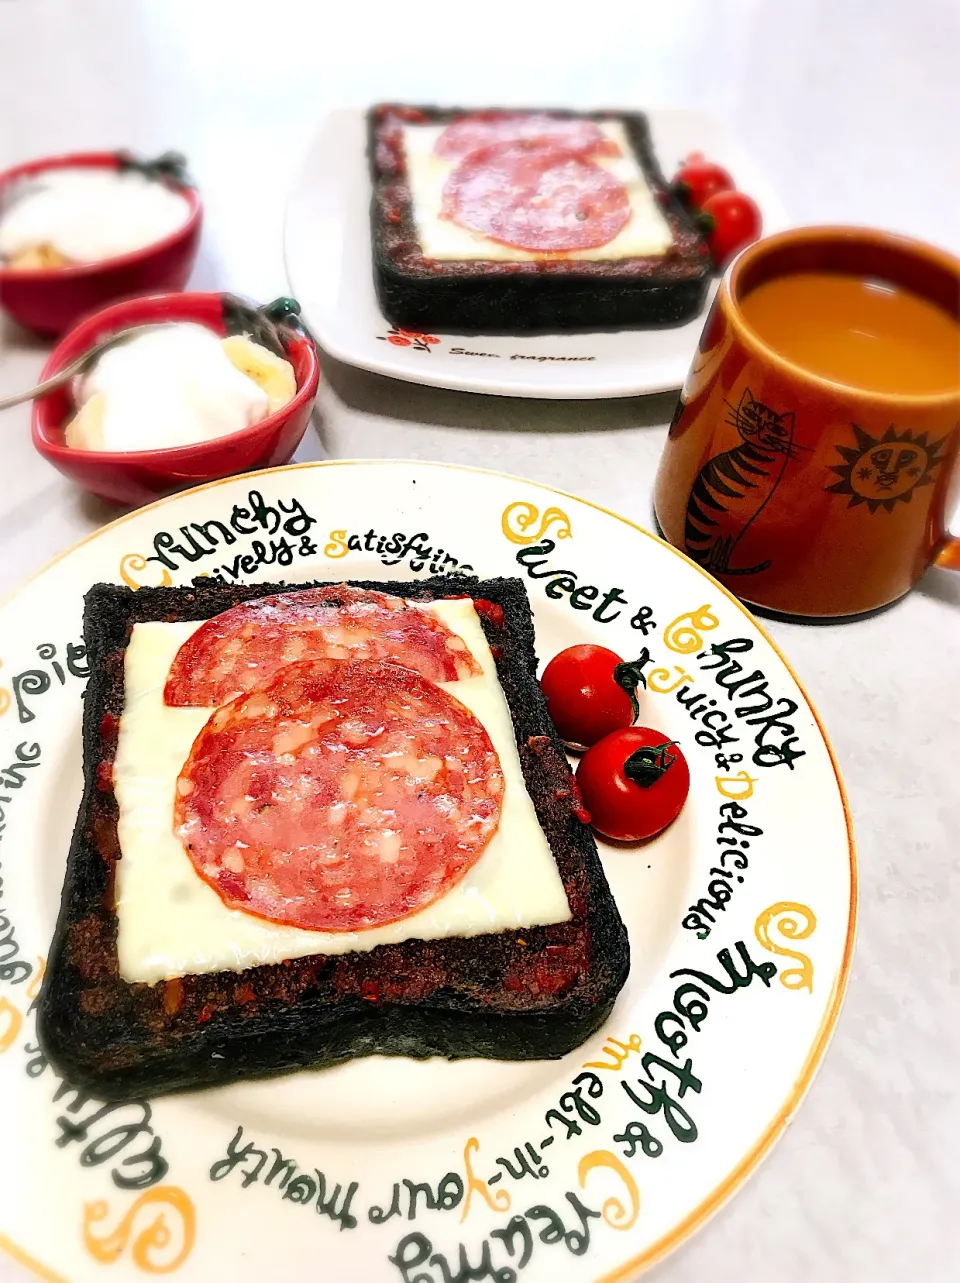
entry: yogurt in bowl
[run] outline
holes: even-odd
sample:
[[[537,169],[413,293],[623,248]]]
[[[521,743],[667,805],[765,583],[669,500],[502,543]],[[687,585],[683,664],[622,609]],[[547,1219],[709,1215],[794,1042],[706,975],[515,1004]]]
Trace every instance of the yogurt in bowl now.
[[[73,394],[78,413],[65,427],[65,443],[73,449],[130,452],[188,446],[228,436],[263,420],[289,403],[298,391],[292,364],[242,334],[222,338],[204,325],[184,321],[165,324],[109,349],[84,376],[74,381]]]
[[[7,269],[31,271],[96,262],[136,252],[169,237],[186,225],[191,215],[191,205],[181,192],[135,168],[64,167],[46,170],[20,183],[8,194],[0,211],[0,260]]]
[[[202,230],[202,201],[185,173],[185,159],[172,151],[152,160],[141,160],[126,152],[86,152],[34,159],[0,173],[0,308],[26,328],[42,335],[59,335],[86,316],[116,300],[165,291],[184,290],[196,259]]]
[[[138,326],[164,327],[126,338],[103,353],[98,362],[79,382],[60,386],[33,401],[32,438],[36,450],[64,475],[106,500],[134,506],[189,486],[288,462],[307,429],[318,389],[319,364],[314,344],[299,322],[299,306],[287,297],[260,308],[224,293],[168,293],[130,298],[87,316],[57,344],[40,374],[41,381],[61,372],[101,341]],[[171,444],[172,434],[188,432],[201,437],[190,444]],[[155,341],[172,330],[183,331],[170,348]],[[129,443],[127,448],[106,448],[105,436]],[[152,341],[138,353],[132,344],[142,338]],[[162,411],[150,403],[159,395],[165,398]],[[162,446],[145,446],[144,441],[160,439]],[[295,394],[287,401],[292,373]]]

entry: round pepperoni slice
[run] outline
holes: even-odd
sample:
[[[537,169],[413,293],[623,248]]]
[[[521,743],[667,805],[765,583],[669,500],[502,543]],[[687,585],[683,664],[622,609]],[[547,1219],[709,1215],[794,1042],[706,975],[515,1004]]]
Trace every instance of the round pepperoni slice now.
[[[389,659],[415,669],[433,682],[450,682],[482,672],[463,640],[436,616],[399,597],[337,584],[249,600],[207,621],[178,649],[163,692],[166,705],[213,707],[264,684],[283,666],[305,658],[358,659]]]
[[[631,213],[627,189],[619,179],[586,157],[537,142],[515,142],[492,145],[472,153],[459,163],[448,179],[443,190],[442,214],[460,225],[509,245],[531,251],[556,252],[594,248],[610,243],[627,222]]]
[[[547,144],[568,151],[586,155],[620,155],[620,148],[605,135],[595,121],[579,118],[558,117],[543,113],[507,113],[485,112],[462,117],[448,125],[439,136],[434,149],[437,154],[456,161],[481,148],[497,143],[524,140]]]
[[[473,714],[448,693],[411,670],[389,663],[307,660],[284,667],[264,689],[242,696],[214,713],[195,741],[178,779],[174,815],[175,828],[196,869],[230,907],[295,927],[324,931],[360,930],[397,920],[423,909],[455,885],[479,857],[499,824],[504,782],[499,760],[485,729]]]

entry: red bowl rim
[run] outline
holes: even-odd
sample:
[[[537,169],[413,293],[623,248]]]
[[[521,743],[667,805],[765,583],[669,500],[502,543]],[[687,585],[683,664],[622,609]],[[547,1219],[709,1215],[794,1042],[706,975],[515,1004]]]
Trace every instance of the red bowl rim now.
[[[188,218],[182,225],[165,237],[137,250],[88,263],[38,269],[22,269],[0,266],[0,283],[17,281],[29,284],[41,284],[45,281],[72,279],[94,276],[102,272],[141,264],[156,254],[164,251],[195,233],[202,219],[203,206],[197,190],[192,187],[161,179],[170,188],[183,196],[189,206]],[[74,167],[83,168],[118,168],[117,154],[113,152],[85,152],[61,154],[22,163],[0,173],[0,190],[21,178],[53,169]]]
[[[306,355],[307,372],[294,397],[278,410],[255,423],[232,433],[189,445],[137,451],[84,451],[53,441],[40,430],[40,408],[46,397],[38,398],[34,404],[31,429],[33,443],[38,452],[49,458],[83,459],[115,465],[122,464],[161,467],[175,465],[178,460],[194,462],[212,451],[218,451],[251,436],[261,434],[267,436],[295,412],[315,398],[319,382],[319,362],[313,342],[305,335],[295,334],[290,345]],[[223,294],[216,292],[164,292],[120,301],[87,316],[64,335],[51,352],[39,376],[41,382],[57,373],[63,367],[62,350],[68,343],[72,346],[79,332],[89,329],[107,333],[108,328],[102,328],[105,321],[121,321],[131,307],[141,308],[146,304],[148,313],[171,301],[184,304],[183,316],[172,318],[210,326],[205,318],[190,308],[192,304],[222,303]]]

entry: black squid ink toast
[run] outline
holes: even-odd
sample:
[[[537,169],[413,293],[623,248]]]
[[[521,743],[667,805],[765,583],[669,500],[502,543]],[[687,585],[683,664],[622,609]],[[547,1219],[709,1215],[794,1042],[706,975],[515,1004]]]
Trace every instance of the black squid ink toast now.
[[[61,907],[39,1004],[38,1033],[44,1052],[72,1083],[108,1100],[128,1100],[162,1092],[213,1085],[373,1054],[514,1060],[559,1058],[580,1044],[604,1022],[629,972],[629,942],[602,869],[591,830],[577,817],[581,809],[571,773],[537,684],[533,626],[525,589],[518,579],[445,578],[352,585],[424,601],[467,596],[474,598],[512,717],[524,780],[563,882],[572,917],[564,923],[476,936],[407,941],[336,956],[314,955],[239,971],[222,971],[147,984],[126,982],[119,974],[113,880],[120,853],[112,769],[124,699],[124,652],[135,622],[209,619],[245,600],[324,584],[225,585],[201,578],[190,587],[130,589],[96,584],[86,596],[84,629],[91,674],[85,696],[83,727],[84,792],[67,863]]]
[[[371,222],[375,288],[384,316],[395,325],[409,329],[475,334],[548,333],[560,330],[590,330],[661,327],[682,324],[700,314],[712,271],[708,248],[689,213],[669,188],[656,157],[645,115],[618,111],[577,112],[549,109],[549,117],[594,121],[612,120],[622,124],[631,150],[673,237],[666,253],[609,259],[539,258],[532,261],[466,260],[435,260],[426,256],[419,240],[401,133],[404,125],[444,125],[475,114],[465,109],[383,103],[368,111],[368,158],[372,184]],[[516,114],[498,108],[483,116]]]

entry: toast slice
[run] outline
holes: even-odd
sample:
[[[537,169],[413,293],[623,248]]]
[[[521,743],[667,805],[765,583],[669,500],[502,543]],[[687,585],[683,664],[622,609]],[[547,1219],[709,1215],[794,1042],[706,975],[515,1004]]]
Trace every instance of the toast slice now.
[[[61,1073],[103,1099],[122,1100],[334,1063],[366,1054],[511,1060],[558,1058],[577,1046],[604,1022],[629,972],[628,938],[604,876],[591,830],[576,816],[580,807],[567,761],[537,684],[533,625],[525,589],[519,580],[444,577],[404,583],[354,583],[355,587],[384,591],[424,602],[466,596],[489,603],[477,610],[513,721],[524,781],[561,878],[572,917],[552,925],[463,937],[405,940],[335,957],[316,954],[269,965],[178,977],[151,984],[125,981],[119,972],[114,877],[120,850],[112,770],[124,700],[124,651],[136,622],[206,620],[245,600],[322,584],[227,585],[201,578],[190,587],[129,589],[104,583],[91,588],[85,600],[84,631],[91,669],[83,718],[84,793],[67,862],[61,908],[39,1004],[38,1031],[42,1047]]]
[[[427,256],[420,242],[403,141],[405,127],[445,125],[476,113],[464,109],[378,104],[368,112],[368,156],[373,188],[371,210],[375,289],[385,318],[405,329],[468,333],[524,333],[668,326],[686,323],[702,310],[712,269],[706,244],[688,213],[667,184],[655,156],[646,117],[641,113],[549,111],[550,117],[622,124],[632,156],[671,232],[672,242],[666,252],[628,257],[583,259],[551,255],[523,261],[441,260]],[[483,116],[514,115],[498,109]]]

